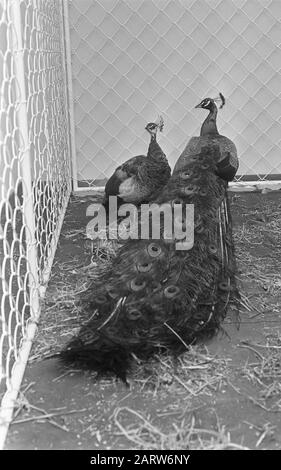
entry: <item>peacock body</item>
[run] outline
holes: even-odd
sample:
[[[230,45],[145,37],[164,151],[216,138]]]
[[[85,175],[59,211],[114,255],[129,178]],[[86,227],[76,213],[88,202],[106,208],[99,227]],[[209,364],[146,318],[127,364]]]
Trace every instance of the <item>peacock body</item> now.
[[[217,164],[217,174],[223,179],[227,181],[232,181],[239,167],[239,163],[236,146],[232,140],[227,137],[220,134],[217,128],[217,115],[218,109],[216,103],[219,99],[221,102],[221,108],[225,103],[225,99],[221,93],[218,99],[206,98],[204,99],[195,107],[209,110],[209,113],[201,127],[200,136],[196,136],[191,138],[178,160],[173,171],[177,171],[184,167],[187,159],[192,155],[200,153],[202,147],[209,146],[218,146],[220,151],[221,157]]]
[[[161,189],[167,182],[171,174],[170,166],[164,153],[156,139],[158,129],[162,131],[164,124],[162,117],[160,116],[158,121],[154,123],[148,123],[145,129],[149,132],[151,139],[148,149],[147,156],[143,155],[139,155],[131,158],[117,168],[106,184],[104,202],[106,206],[109,196],[117,196],[119,203],[133,203],[138,204],[149,200],[153,193]]]
[[[59,355],[64,364],[76,363],[83,368],[94,370],[101,374],[110,372],[125,381],[134,355],[142,359],[148,359],[156,352],[165,349],[176,355],[186,350],[189,344],[204,336],[212,336],[217,332],[231,302],[236,300],[237,294],[234,281],[235,273],[235,264],[228,256],[228,244],[233,243],[229,234],[228,216],[221,203],[225,198],[227,183],[217,175],[217,165],[221,158],[219,146],[203,146],[197,154],[190,156],[172,176],[157,198],[153,202],[160,205],[168,204],[174,212],[176,204],[194,204],[194,244],[190,250],[178,250],[176,237],[166,237],[162,217],[159,239],[152,238],[135,240],[130,239],[118,250],[117,255],[102,273],[99,278],[90,284],[83,297],[83,304],[92,314],[91,318],[80,330]],[[187,225],[191,222],[183,217],[182,225]]]

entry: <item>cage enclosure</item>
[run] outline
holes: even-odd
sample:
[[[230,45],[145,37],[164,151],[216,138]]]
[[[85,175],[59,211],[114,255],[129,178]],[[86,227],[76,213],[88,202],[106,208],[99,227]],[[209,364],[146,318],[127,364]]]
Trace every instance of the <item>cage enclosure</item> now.
[[[0,444],[3,445],[40,316],[41,300],[44,296],[71,191],[78,195],[102,190],[107,179],[119,164],[134,155],[142,154],[147,145],[147,136],[143,127],[160,113],[165,119],[165,130],[160,142],[172,167],[191,136],[198,135],[203,115],[192,110],[202,98],[223,92],[228,102],[217,118],[220,132],[234,140],[239,152],[240,168],[235,187],[242,183],[280,187],[281,162],[280,153],[281,140],[280,73],[281,56],[280,41],[281,5],[279,1],[179,0],[0,0],[0,210],[1,312],[0,341],[0,397],[2,401],[0,417]]]

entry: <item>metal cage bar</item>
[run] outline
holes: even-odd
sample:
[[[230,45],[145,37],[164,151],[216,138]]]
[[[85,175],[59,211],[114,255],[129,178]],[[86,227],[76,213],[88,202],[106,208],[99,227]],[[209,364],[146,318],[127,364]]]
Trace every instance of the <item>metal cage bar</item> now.
[[[5,438],[15,405],[40,314],[40,300],[44,295],[71,189],[71,163],[69,147],[70,136],[67,98],[66,55],[64,38],[63,5],[55,0],[0,0],[0,99],[1,103],[0,112],[0,268],[1,277],[0,292],[1,296],[0,313],[0,448],[4,445]]]

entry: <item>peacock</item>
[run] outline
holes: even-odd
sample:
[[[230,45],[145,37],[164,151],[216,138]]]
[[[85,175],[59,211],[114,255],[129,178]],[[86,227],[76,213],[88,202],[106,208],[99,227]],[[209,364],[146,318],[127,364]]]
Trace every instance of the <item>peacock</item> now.
[[[159,116],[158,121],[148,123],[145,128],[151,136],[147,156],[143,155],[134,156],[118,167],[113,174],[108,180],[105,187],[104,205],[108,206],[108,200],[110,196],[117,196],[119,204],[124,202],[138,204],[149,200],[151,196],[165,185],[170,177],[171,173],[171,169],[164,153],[156,140],[157,131],[162,132],[164,124],[162,116]]]
[[[238,294],[233,283],[235,275],[235,264],[228,256],[228,245],[233,242],[228,236],[226,221],[219,218],[219,209],[227,191],[227,183],[217,175],[217,166],[221,159],[221,151],[218,145],[206,145],[189,157],[181,168],[175,171],[158,196],[151,201],[154,206],[170,208],[174,225],[172,234],[167,232],[165,218],[161,215],[159,237],[150,230],[147,238],[129,239],[118,249],[116,256],[101,272],[99,277],[90,283],[82,298],[83,307],[90,313],[90,318],[59,354],[60,359],[64,365],[77,364],[80,368],[94,370],[100,375],[108,374],[115,375],[126,383],[127,375],[136,359],[147,360],[162,351],[167,351],[176,356],[186,351],[189,345],[204,337],[211,337],[218,331],[231,303],[236,303]],[[193,221],[192,216],[186,211],[186,207],[194,207],[194,240],[189,238],[184,250],[176,230],[176,226],[187,229]],[[181,208],[180,217],[175,216],[177,208]],[[142,222],[138,222],[136,228],[142,227]]]
[[[162,133],[164,125],[163,117],[159,116],[156,122],[149,122],[145,128],[150,135],[150,141],[148,149],[147,156],[143,155],[134,156],[118,167],[106,183],[102,204],[106,210],[106,224],[101,231],[105,234],[110,228],[110,207],[109,198],[113,196],[117,198],[117,209],[124,203],[132,203],[137,206],[142,203],[147,202],[160,191],[167,182],[171,175],[171,169],[164,153],[156,139],[158,130]],[[104,252],[104,242],[101,240],[97,240],[97,234],[102,235],[97,230],[95,221],[93,218],[87,225],[86,229],[87,243],[91,251],[95,251],[101,254]],[[87,215],[96,215],[96,204],[91,204],[87,210]],[[125,224],[125,215],[119,215],[117,219],[117,224],[116,229],[121,224]],[[97,242],[92,242],[94,238]]]
[[[217,118],[218,108],[216,103],[218,103],[220,109],[224,107],[226,100],[221,92],[217,98],[204,98],[199,104],[195,106],[196,109],[200,108],[205,109],[209,112],[201,127],[200,136],[192,137],[189,141],[176,163],[174,169],[174,173],[180,171],[193,156],[200,151],[201,148],[207,145],[217,147],[218,145],[221,155],[216,166],[216,174],[225,181],[227,187],[229,182],[233,180],[239,167],[239,161],[237,153],[237,149],[233,141],[219,133],[217,127]],[[234,245],[232,233],[232,222],[229,198],[226,190],[217,214],[220,219],[220,227],[224,226],[226,235],[228,242],[225,255],[235,264],[235,260]],[[234,287],[236,283],[233,277],[232,282]]]
[[[209,112],[201,127],[200,136],[192,137],[177,161],[173,171],[176,172],[185,166],[186,161],[189,159],[189,156],[199,152],[202,147],[208,145],[212,145],[219,146],[221,156],[220,160],[217,164],[217,174],[223,179],[228,182],[233,180],[237,172],[239,165],[236,146],[228,137],[219,134],[217,127],[217,116],[218,110],[216,102],[220,102],[220,109],[224,106],[226,101],[221,92],[218,98],[204,98],[195,108],[200,108],[208,110]]]

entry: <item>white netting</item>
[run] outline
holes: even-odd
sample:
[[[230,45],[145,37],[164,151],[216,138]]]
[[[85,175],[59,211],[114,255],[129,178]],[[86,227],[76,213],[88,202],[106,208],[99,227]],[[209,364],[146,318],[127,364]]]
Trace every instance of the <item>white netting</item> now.
[[[68,125],[62,3],[55,0],[0,0],[0,113],[0,244],[1,280],[0,289],[1,301],[0,320],[0,399],[4,394],[0,425],[0,442],[2,440],[10,410],[5,409],[11,405],[7,397],[15,398],[15,386],[20,380],[26,359],[22,355],[23,349],[31,339],[33,328],[39,316],[40,300],[39,292],[46,282],[55,250],[61,224],[70,192],[70,160],[68,140]]]
[[[226,97],[228,103],[219,115],[218,122],[220,132],[233,139],[237,146],[241,162],[240,175],[254,175],[255,180],[281,175],[281,108],[280,104],[281,84],[280,75],[281,53],[280,42],[281,0],[71,0],[69,4],[71,57],[72,63],[77,174],[78,186],[102,184],[118,164],[132,156],[146,152],[148,140],[144,127],[147,122],[156,118],[158,111],[162,112],[166,123],[161,143],[173,165],[190,136],[197,135],[205,113],[192,108],[204,97],[217,95],[220,90]]]

